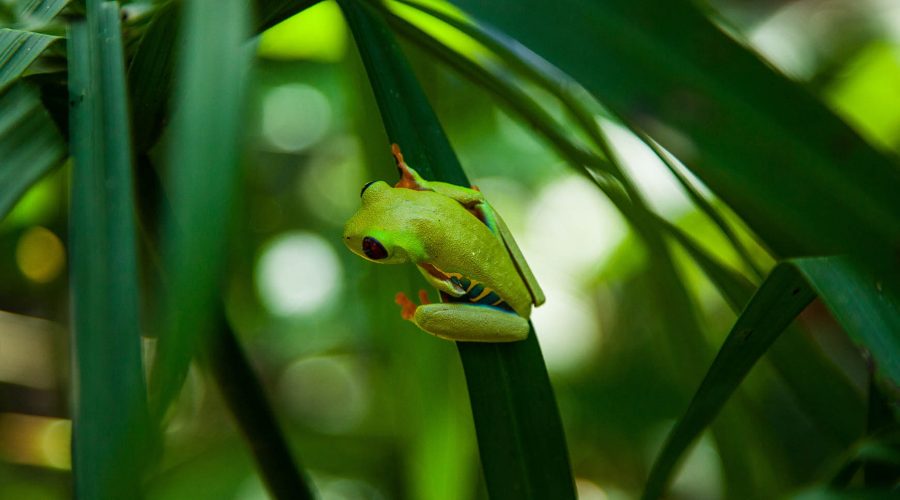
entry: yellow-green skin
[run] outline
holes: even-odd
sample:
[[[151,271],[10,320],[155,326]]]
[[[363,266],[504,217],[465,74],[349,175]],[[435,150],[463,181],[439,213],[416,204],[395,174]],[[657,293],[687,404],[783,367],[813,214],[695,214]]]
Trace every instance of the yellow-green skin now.
[[[414,323],[429,333],[449,340],[466,341],[501,342],[521,340],[527,337],[532,303],[543,303],[543,297],[536,283],[526,285],[520,270],[523,266],[528,280],[534,280],[524,261],[515,262],[511,252],[521,259],[517,248],[511,251],[501,235],[495,233],[465,206],[478,205],[491,210],[478,191],[442,183],[424,181],[409,169],[421,185],[427,186],[430,191],[391,186],[379,180],[363,190],[361,209],[345,224],[344,241],[350,250],[368,260],[379,263],[400,263],[409,261],[416,264],[429,283],[449,295],[458,297],[466,292],[448,280],[435,275],[433,268],[448,274],[457,273],[494,291],[514,310],[516,314],[496,308],[455,302],[421,305],[415,311]],[[362,248],[364,237],[375,238],[387,251],[388,257],[376,260],[368,258]]]

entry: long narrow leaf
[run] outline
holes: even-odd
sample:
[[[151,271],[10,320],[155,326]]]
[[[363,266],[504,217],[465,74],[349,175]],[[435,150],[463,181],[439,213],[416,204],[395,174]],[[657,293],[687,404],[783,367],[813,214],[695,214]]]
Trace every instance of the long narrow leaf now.
[[[776,371],[792,391],[798,402],[812,421],[824,431],[838,439],[839,443],[846,446],[859,437],[862,431],[864,409],[862,400],[845,374],[841,373],[834,363],[828,360],[808,334],[794,323],[788,327],[785,332],[768,350],[767,355]],[[751,299],[756,287],[741,274],[717,261],[688,236],[665,220],[659,221],[690,255],[720,292],[735,314],[739,314]],[[833,411],[823,412],[820,408],[832,407]]]
[[[724,34],[688,0],[669,1],[661,17],[658,2],[643,0],[482,2],[467,0],[453,1],[508,33],[576,79],[613,111],[638,124],[676,155],[755,230],[777,254],[784,256],[848,252],[872,268],[897,269],[895,259],[900,243],[900,169],[884,155],[875,150],[804,89],[776,73],[748,50]]]
[[[17,0],[15,3],[15,11],[20,24],[32,26],[40,26],[46,24],[58,15],[69,2],[69,0]]]
[[[232,205],[238,183],[241,145],[240,135],[244,104],[244,85],[247,57],[243,44],[249,31],[246,4],[241,0],[197,0],[186,3],[181,34],[183,45],[178,71],[179,81],[171,143],[168,153],[172,210],[164,225],[163,260],[168,279],[164,300],[157,358],[152,372],[150,389],[151,407],[155,418],[161,418],[180,388],[192,357],[211,331],[215,303],[218,297],[226,255],[225,251]]]
[[[204,352],[204,358],[209,365],[225,401],[247,440],[269,492],[277,499],[287,499],[306,500],[315,498],[308,483],[300,473],[300,468],[289,448],[288,441],[280,428],[267,398],[265,389],[257,377],[247,356],[224,315],[224,311],[220,309],[215,318],[215,327],[217,334],[213,336]]]
[[[131,173],[132,165],[118,5],[114,2],[90,2],[87,22],[76,21],[71,24],[69,35],[70,68],[69,73],[73,166],[71,206],[71,289],[73,309],[75,389],[73,465],[75,490],[77,498],[123,498],[139,495],[146,426],[145,391],[140,351],[137,264],[135,248],[135,229]]]
[[[876,375],[886,384],[886,388],[896,395],[900,386],[900,304],[886,293],[886,284],[869,276],[846,258],[833,258],[797,258],[794,262],[853,341],[869,352],[873,361]]]
[[[54,41],[59,39],[58,37],[37,33],[4,28],[0,30],[0,93],[20,76]]]
[[[671,433],[651,472],[644,498],[656,498],[661,495],[677,462],[690,444],[709,423],[753,365],[817,292],[852,339],[871,353],[877,374],[886,390],[895,391],[900,383],[900,338],[900,310],[897,305],[882,294],[878,283],[844,257],[794,259],[778,264],[750,301],[732,329],[686,412]]]
[[[533,330],[527,341],[509,344],[457,343],[466,375],[487,488],[492,498],[574,498],[575,494],[563,433],[553,393]],[[371,81],[389,139],[401,145],[409,160],[426,178],[468,185],[466,177],[413,73],[383,22],[369,14],[365,7],[354,1],[348,0],[341,3]]]
[[[586,171],[632,225],[650,250],[652,274],[657,276],[654,296],[664,314],[665,321],[661,325],[667,335],[665,339],[688,369],[680,372],[687,383],[693,383],[703,375],[699,368],[705,363],[707,349],[694,311],[694,307],[676,270],[668,249],[653,216],[636,187],[628,178],[597,129],[592,136],[607,158],[589,152],[586,156],[565,134],[558,132],[559,126],[510,80],[498,72],[491,72],[438,42],[396,15],[387,13],[386,17],[393,27],[448,63],[462,74],[492,93],[500,102],[508,105],[512,111],[526,119],[579,172],[586,166],[593,167]],[[723,425],[714,427],[729,487],[735,491],[760,490],[765,487],[759,481],[768,474],[756,475],[752,470],[744,448],[729,429],[730,423],[738,421],[737,413],[729,411],[723,419]],[[596,177],[596,167],[613,176],[614,182]],[[750,432],[743,423],[739,423],[743,433]],[[576,110],[579,116],[590,115],[582,110]]]
[[[61,163],[66,153],[66,145],[41,102],[37,91],[24,83],[19,83],[0,95],[0,176],[0,221],[5,216],[27,189],[50,170]]]
[[[138,45],[128,73],[132,94],[132,100],[135,106],[135,145],[139,153],[151,147],[157,140],[166,120],[173,83],[174,67],[178,46],[175,32],[181,24],[181,1],[171,0],[158,7]],[[318,0],[254,0],[256,16],[255,32],[260,32],[318,2]]]
[[[655,462],[645,487],[643,498],[654,499],[661,496],[678,461],[691,443],[712,420],[750,369],[794,318],[811,302],[815,294],[795,268],[789,264],[780,264],[771,272],[738,319],[706,375],[687,410],[671,432]]]

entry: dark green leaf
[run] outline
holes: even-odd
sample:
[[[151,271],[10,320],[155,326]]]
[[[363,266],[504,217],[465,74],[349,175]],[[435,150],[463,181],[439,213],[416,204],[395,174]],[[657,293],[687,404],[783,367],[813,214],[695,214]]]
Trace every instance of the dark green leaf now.
[[[15,7],[16,13],[20,24],[32,26],[41,26],[47,23],[57,16],[69,2],[69,0],[17,0]]]
[[[826,359],[820,348],[799,325],[789,325],[786,331],[770,348],[767,355],[778,374],[791,390],[808,417],[824,431],[837,438],[839,443],[846,446],[859,437],[862,430],[863,402],[848,379],[830,360]],[[733,311],[738,315],[751,299],[756,287],[741,274],[717,261],[688,236],[665,220],[660,219],[660,223],[686,250],[720,292]],[[825,412],[820,409],[830,407],[834,410]]]
[[[0,95],[0,176],[0,220],[5,216],[27,189],[51,169],[62,162],[66,154],[66,146],[61,136],[41,103],[38,92],[26,84],[19,83]]]
[[[58,37],[31,32],[2,28],[0,32],[0,93],[21,76],[24,71],[33,63],[50,44],[56,41]]]
[[[900,386],[900,305],[887,294],[887,285],[880,280],[872,277],[845,258],[811,258],[795,260],[796,265],[853,341],[867,350],[871,357],[876,374],[894,393]]]
[[[686,411],[670,434],[654,464],[645,488],[643,498],[654,499],[661,496],[677,463],[692,442],[712,420],[755,363],[793,319],[811,302],[815,295],[802,276],[791,264],[779,264],[772,271],[750,301],[732,329]]]
[[[754,295],[733,327],[686,412],[670,435],[655,463],[646,487],[645,498],[655,498],[661,495],[677,462],[690,444],[709,423],[753,365],[808,302],[818,293],[851,338],[871,353],[877,373],[888,390],[896,390],[898,383],[898,360],[900,356],[900,312],[897,305],[882,294],[878,282],[843,257],[796,259],[779,264]]]
[[[557,499],[574,498],[575,494],[564,438],[553,393],[533,330],[527,341],[508,344],[457,343],[466,375],[487,488],[492,498],[552,498]],[[424,177],[465,186],[469,184],[444,133],[407,62],[383,22],[371,15],[365,7],[353,0],[341,2],[369,76],[389,139],[400,145],[410,164],[415,166]],[[385,161],[390,161],[389,150],[385,144]]]
[[[76,498],[122,498],[139,496],[146,430],[145,392],[140,347],[138,285],[132,183],[132,165],[118,5],[114,2],[89,4],[87,21],[73,21],[70,27],[70,57],[69,78],[73,164],[70,219],[75,376],[73,471]]]
[[[128,73],[135,118],[135,145],[139,153],[145,151],[155,143],[166,121],[173,82],[174,62],[177,56],[177,49],[175,32],[180,25],[182,7],[180,1],[171,0],[159,6],[138,45]],[[318,0],[254,0],[256,7],[256,31],[260,32],[318,2]]]
[[[211,331],[214,311],[227,254],[225,250],[232,209],[240,174],[241,131],[244,105],[244,82],[249,55],[244,44],[250,28],[245,3],[241,0],[199,0],[186,3],[180,38],[182,44],[178,72],[175,113],[168,153],[168,169],[171,188],[171,210],[163,226],[163,261],[167,279],[163,300],[157,357],[152,373],[150,390],[151,406],[155,418],[161,418],[180,388],[192,357]]]
[[[289,449],[287,439],[281,431],[266,394],[266,390],[257,377],[248,358],[220,308],[215,319],[215,329],[218,333],[211,337],[208,347],[204,351],[204,357],[212,372],[225,401],[247,440],[258,464],[260,473],[270,493],[277,499],[288,499],[305,500],[315,498],[309,486],[300,473],[300,469]]]
[[[256,7],[256,20],[255,31],[261,32],[273,26],[307,8],[319,2],[319,0],[254,0]]]
[[[776,253],[785,256],[849,252],[871,267],[896,269],[895,257],[900,247],[900,171],[894,162],[870,146],[809,93],[777,73],[748,50],[724,34],[687,0],[669,2],[662,17],[656,1],[644,0],[485,2],[454,0],[477,16],[499,27],[572,76],[614,112],[639,125],[675,154],[754,229]]]

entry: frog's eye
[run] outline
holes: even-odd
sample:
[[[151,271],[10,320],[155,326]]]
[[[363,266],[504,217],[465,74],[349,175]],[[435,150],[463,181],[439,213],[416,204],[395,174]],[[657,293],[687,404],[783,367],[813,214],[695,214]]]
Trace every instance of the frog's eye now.
[[[366,256],[373,260],[380,260],[388,257],[388,253],[384,246],[374,238],[366,236],[362,242],[362,249]]]
[[[362,188],[360,192],[360,197],[362,197],[366,190],[368,188],[375,182],[377,181],[373,180],[366,183]]]

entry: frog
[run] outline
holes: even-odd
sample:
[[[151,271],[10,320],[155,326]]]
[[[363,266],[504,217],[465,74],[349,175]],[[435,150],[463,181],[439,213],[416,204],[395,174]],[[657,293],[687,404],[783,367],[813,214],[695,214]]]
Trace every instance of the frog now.
[[[512,342],[525,340],[529,335],[531,310],[545,302],[545,296],[506,224],[477,188],[426,180],[413,168],[406,164],[399,146],[393,143],[391,150],[401,178],[393,187],[383,180],[368,182],[360,191],[361,205],[345,224],[342,240],[352,252],[369,261],[380,264],[413,263],[428,283],[439,291],[441,302],[431,303],[426,292],[420,291],[418,305],[401,291],[396,294],[395,301],[401,308],[401,317],[427,333],[447,340],[465,342]]]

